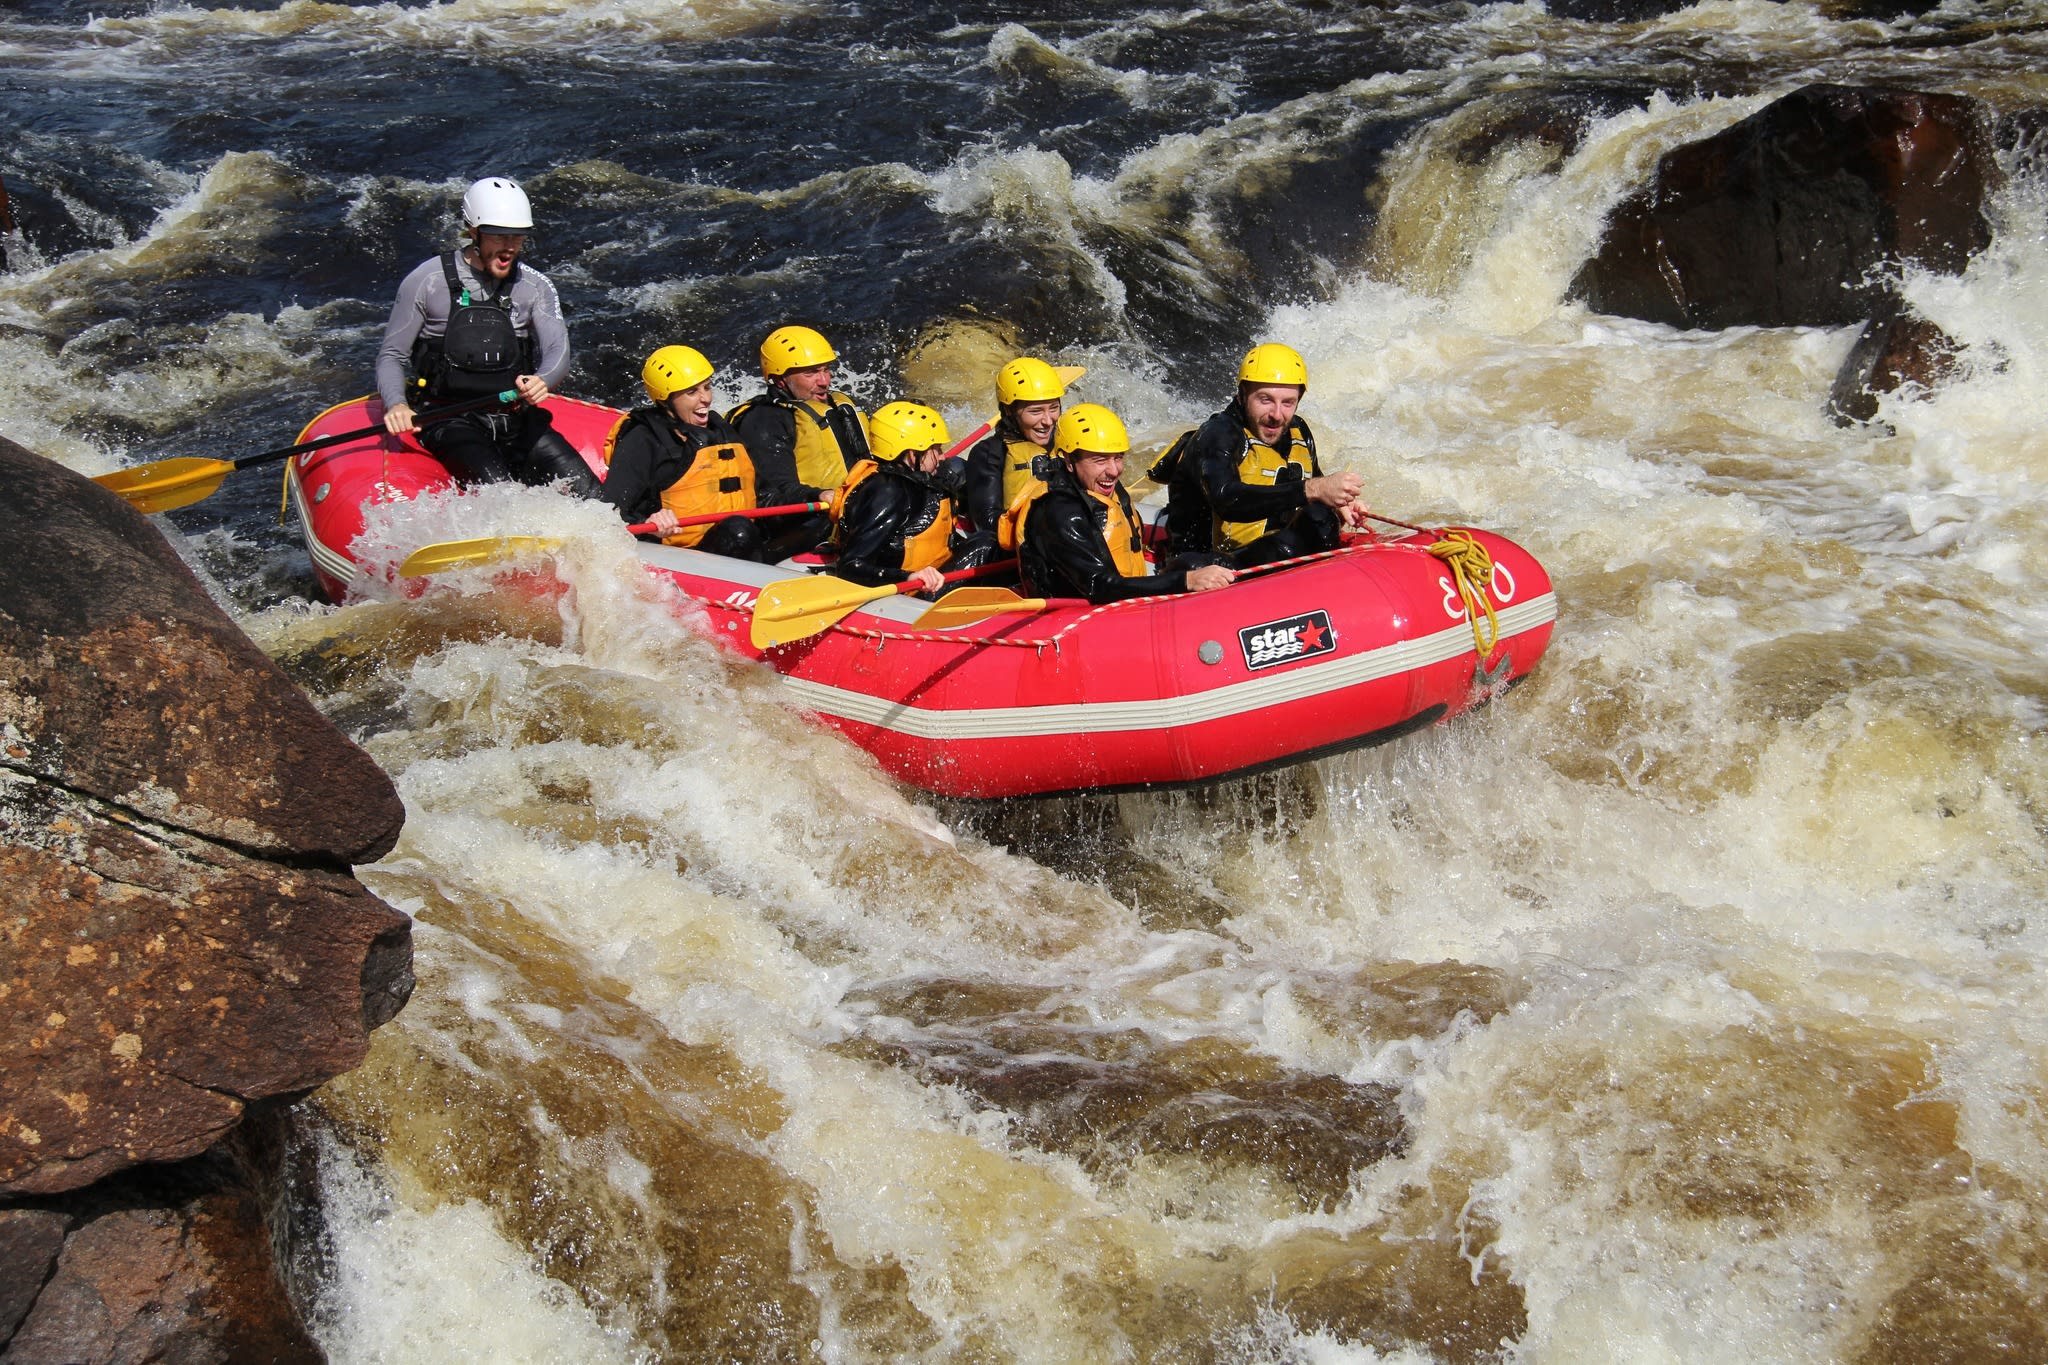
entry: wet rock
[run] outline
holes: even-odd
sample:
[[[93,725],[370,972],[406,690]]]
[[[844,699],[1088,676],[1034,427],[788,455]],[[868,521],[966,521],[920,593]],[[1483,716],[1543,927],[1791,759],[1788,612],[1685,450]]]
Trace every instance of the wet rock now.
[[[46,1267],[37,1294],[0,1352],[0,1361],[34,1361],[310,1362],[324,1359],[286,1297],[271,1260],[270,1235],[252,1184],[235,1153],[220,1151],[196,1160],[128,1173],[66,1200],[66,1212],[34,1207],[0,1213],[0,1230],[15,1224],[34,1228],[32,1255]],[[14,1259],[4,1255],[0,1297]]]
[[[0,540],[12,551],[0,575],[0,1026],[13,1044],[0,1058],[0,1195],[46,1194],[78,1188],[139,1162],[180,1160],[201,1152],[230,1131],[251,1099],[306,1090],[358,1064],[370,1029],[392,1016],[411,990],[410,921],[368,894],[348,874],[348,863],[378,858],[395,839],[403,811],[387,779],[232,625],[154,529],[116,496],[9,443],[0,440]]]
[[[0,506],[0,540],[12,548],[0,585],[0,723],[5,725],[8,767],[120,807],[146,819],[247,850],[347,864],[375,861],[394,844],[404,815],[395,790],[371,759],[332,726],[215,604],[161,536],[119,497],[1,438],[0,475],[10,493]]]
[[[13,1335],[52,1273],[73,1220],[60,1210],[40,1208],[0,1209],[0,1345],[4,1345]]]
[[[1911,385],[1924,392],[1937,388],[1957,371],[1961,348],[1938,325],[1890,306],[1867,324],[1836,376],[1828,401],[1828,412],[1838,425],[1867,422],[1876,415],[1879,396]]]
[[[1712,138],[1675,149],[1662,158],[1651,182],[1615,211],[1597,255],[1583,267],[1572,291],[1596,309],[1681,327],[1843,325],[1869,317],[1893,298],[1887,276],[1901,261],[1934,271],[1957,272],[1990,240],[1982,202],[1998,181],[1986,106],[1965,96],[1815,85],[1798,90]]]
[[[1102,1030],[1009,1008],[1024,1002],[1011,988],[979,989],[968,983],[927,980],[876,998],[942,1024],[908,1035],[854,1040],[840,1050],[914,1073],[925,1083],[953,1085],[1013,1117],[1012,1134],[1042,1149],[1070,1154],[1096,1175],[1116,1179],[1139,1157],[1191,1157],[1211,1170],[1257,1169],[1290,1186],[1302,1210],[1326,1209],[1344,1197],[1355,1173],[1405,1149],[1408,1136],[1392,1089],[1287,1070],[1271,1060],[1213,1040],[1169,1044],[1134,1030]]]

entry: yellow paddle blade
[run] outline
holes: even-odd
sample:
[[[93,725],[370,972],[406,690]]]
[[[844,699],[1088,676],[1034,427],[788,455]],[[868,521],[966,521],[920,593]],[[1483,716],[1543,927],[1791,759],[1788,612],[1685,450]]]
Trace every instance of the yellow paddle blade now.
[[[95,477],[93,481],[124,498],[144,514],[153,514],[189,505],[210,496],[234,468],[230,462],[198,457],[179,457],[135,466]]]
[[[1005,587],[965,587],[947,593],[917,619],[915,625],[924,629],[969,624],[1000,614],[1040,611],[1047,604],[1044,598],[1028,599]]]
[[[547,553],[560,549],[564,543],[561,539],[529,536],[485,537],[430,544],[413,552],[400,564],[399,574],[408,577],[421,576],[453,568],[500,561],[526,555]]]
[[[1087,373],[1086,368],[1081,366],[1057,366],[1053,369],[1060,380],[1063,387],[1072,384]]]
[[[763,588],[754,606],[750,635],[754,647],[763,649],[803,639],[821,632],[863,604],[898,594],[897,586],[864,587],[829,575],[775,581]]]

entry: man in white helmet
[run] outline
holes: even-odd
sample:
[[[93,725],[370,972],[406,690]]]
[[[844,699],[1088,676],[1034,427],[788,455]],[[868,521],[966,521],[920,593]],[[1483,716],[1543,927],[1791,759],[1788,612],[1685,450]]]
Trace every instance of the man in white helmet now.
[[[514,479],[534,485],[564,480],[582,496],[597,496],[600,487],[582,457],[559,435],[542,403],[569,368],[570,348],[557,292],[546,276],[519,261],[533,224],[529,199],[516,183],[494,176],[472,184],[461,201],[467,244],[420,264],[402,282],[378,353],[376,375],[388,432],[414,432],[417,417],[437,406],[515,389],[523,401],[516,409],[465,414],[418,427],[416,438],[464,484]]]

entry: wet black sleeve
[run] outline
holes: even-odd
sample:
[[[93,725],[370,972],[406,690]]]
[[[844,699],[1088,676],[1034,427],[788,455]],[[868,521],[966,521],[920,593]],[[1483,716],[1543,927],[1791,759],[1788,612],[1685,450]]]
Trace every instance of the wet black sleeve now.
[[[1242,436],[1227,419],[1212,417],[1199,431],[1186,458],[1193,461],[1198,482],[1217,518],[1227,522],[1286,521],[1308,503],[1302,480],[1292,480],[1265,487],[1245,483],[1238,475],[1237,466],[1242,446]]]
[[[940,460],[931,475],[933,480],[953,502],[956,510],[960,505],[968,473],[966,461],[959,456]]]
[[[616,508],[626,523],[647,521],[661,505],[659,488],[655,486],[655,469],[658,452],[654,435],[636,421],[619,435],[601,493],[603,499]]]
[[[912,488],[885,473],[868,477],[851,493],[839,527],[840,552],[833,574],[864,585],[877,586],[903,583],[911,576],[902,569],[904,534],[915,499]]]
[[[793,413],[772,403],[759,402],[746,409],[733,424],[754,465],[758,506],[772,506],[819,500],[823,490],[798,482],[795,459],[795,418]]]
[[[1035,501],[1026,517],[1024,571],[1036,591],[1049,596],[1080,596],[1095,604],[1188,591],[1185,571],[1126,578],[1117,568],[1085,496],[1056,486]]]
[[[964,477],[959,503],[966,517],[978,531],[993,531],[1005,509],[1002,498],[1004,464],[1007,454],[1006,445],[1000,434],[992,433],[970,449],[964,460]]]

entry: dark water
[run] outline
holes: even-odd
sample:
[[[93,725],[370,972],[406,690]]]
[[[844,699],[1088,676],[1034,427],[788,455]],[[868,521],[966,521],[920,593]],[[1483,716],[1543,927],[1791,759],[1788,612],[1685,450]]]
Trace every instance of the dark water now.
[[[572,591],[541,605],[468,582],[428,601],[319,608],[271,478],[252,473],[170,519],[245,624],[393,774],[409,806],[406,840],[364,879],[417,917],[422,991],[358,1072],[312,1104],[299,1287],[335,1359],[2040,1360],[2048,1321],[2048,762],[2043,762],[2048,198],[2038,162],[2048,18],[2041,5],[1451,5],[969,6],[592,3],[188,6],[34,0],[0,10],[0,167],[20,220],[0,282],[0,432],[77,468],[283,446],[316,410],[361,393],[397,278],[453,238],[460,189],[484,173],[520,178],[536,203],[533,258],[561,287],[577,352],[570,392],[624,402],[647,350],[683,340],[721,363],[720,398],[742,398],[760,336],[790,319],[824,327],[863,398],[921,397],[972,426],[995,364],[1021,350],[1090,367],[1084,389],[1159,442],[1218,404],[1234,355],[1256,338],[1302,346],[1322,447],[1394,515],[1497,526],[1546,560],[1565,606],[1553,652],[1530,684],[1487,711],[1389,747],[1206,793],[965,809],[924,802],[779,703],[772,683],[691,635],[582,510],[518,489],[475,501],[489,516],[584,539],[557,569]],[[1969,92],[1991,103],[2010,181],[1992,206],[1994,244],[1962,278],[1908,277],[1907,300],[1967,348],[1963,376],[1930,402],[1887,401],[1887,427],[1839,431],[1820,412],[1848,331],[1686,333],[1590,314],[1566,295],[1608,212],[1667,147],[1713,132],[1810,79]]]

